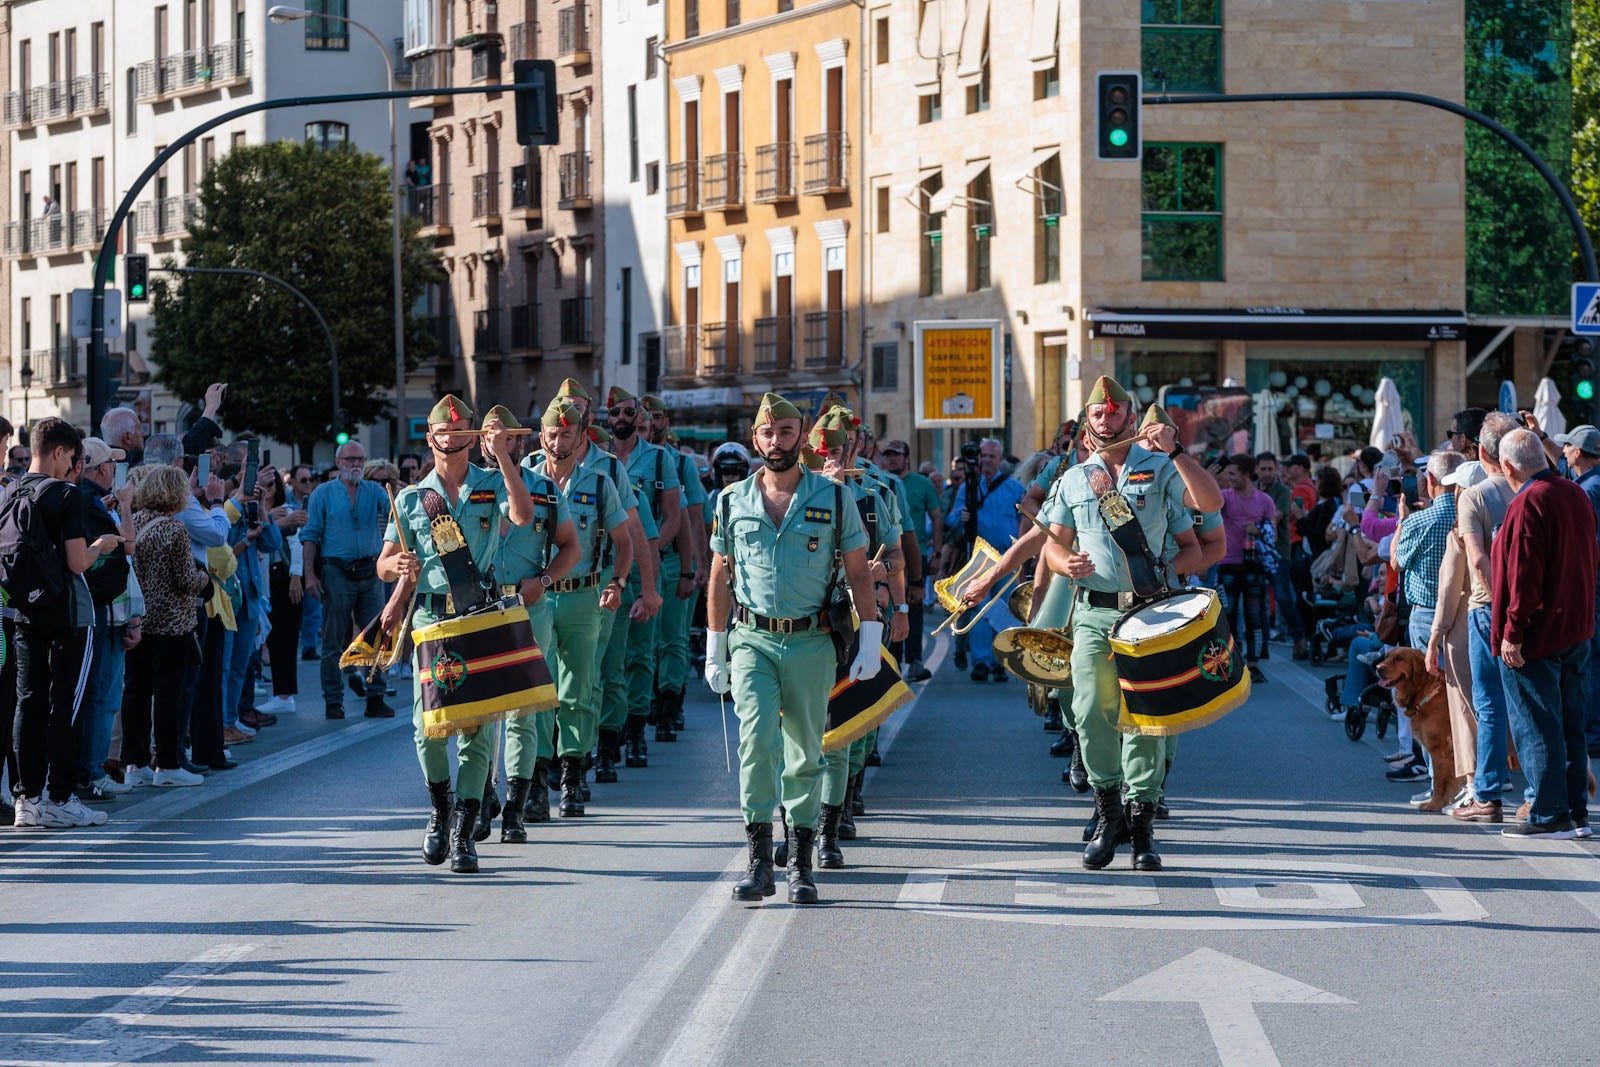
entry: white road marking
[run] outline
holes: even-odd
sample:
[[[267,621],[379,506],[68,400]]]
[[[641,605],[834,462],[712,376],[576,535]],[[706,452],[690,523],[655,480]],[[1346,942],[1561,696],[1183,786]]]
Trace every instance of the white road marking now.
[[[797,907],[769,904],[757,908],[689,1013],[686,1021],[659,1062],[676,1067],[698,1067],[721,1062],[725,1045],[735,1029],[735,1024],[746,1012],[792,921]],[[779,878],[779,893],[784,893],[783,881]]]
[[[254,944],[232,944],[215,947],[113,1005],[110,1009],[91,1018],[66,1034],[28,1036],[18,1046],[29,1058],[0,1061],[11,1067],[29,1067],[65,1063],[102,1065],[106,1067],[137,1061],[170,1049],[181,1043],[181,1035],[133,1028],[208,977],[214,975],[255,950]]]
[[[1353,1001],[1211,949],[1201,948],[1098,999],[1104,1002],[1194,1002],[1199,1006],[1223,1067],[1277,1067],[1279,1061],[1252,1005],[1256,1003],[1351,1005]]]
[[[1496,830],[1493,835],[1509,850],[1528,865],[1543,878],[1560,888],[1591,915],[1600,921],[1600,857],[1575,841],[1528,841],[1505,838]]]

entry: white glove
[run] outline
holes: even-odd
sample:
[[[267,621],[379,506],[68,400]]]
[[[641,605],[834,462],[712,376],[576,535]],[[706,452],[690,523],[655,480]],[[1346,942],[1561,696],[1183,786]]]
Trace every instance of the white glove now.
[[[857,656],[850,668],[849,676],[852,681],[870,680],[878,674],[881,664],[881,644],[884,627],[882,623],[874,621],[862,621],[859,630],[859,648]]]
[[[707,650],[705,659],[704,676],[711,690],[720,695],[727,695],[731,690],[731,681],[728,668],[728,635],[726,631],[721,632],[707,630]]]

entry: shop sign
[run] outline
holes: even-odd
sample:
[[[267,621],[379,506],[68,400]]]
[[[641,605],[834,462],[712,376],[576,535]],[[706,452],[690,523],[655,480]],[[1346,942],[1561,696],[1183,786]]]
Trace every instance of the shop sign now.
[[[1003,426],[1003,374],[1000,320],[931,320],[914,322],[915,425],[919,428],[983,428]]]
[[[1259,306],[1233,309],[1089,309],[1086,314],[1091,338],[1287,341],[1455,341],[1465,337],[1466,320],[1463,312],[1453,310],[1405,311],[1306,308],[1289,306]],[[1600,309],[1594,332],[1600,335]]]

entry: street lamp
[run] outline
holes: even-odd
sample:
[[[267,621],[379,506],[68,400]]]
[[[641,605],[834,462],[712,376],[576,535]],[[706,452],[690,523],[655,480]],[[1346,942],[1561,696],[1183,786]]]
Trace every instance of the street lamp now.
[[[23,390],[23,427],[25,431],[29,426],[29,411],[30,389],[34,374],[34,369],[25,354],[18,374]]]
[[[403,431],[407,424],[405,411],[406,377],[402,275],[401,173],[398,167],[396,131],[399,100],[391,100],[389,110],[390,157],[393,186],[392,195],[392,277],[394,312],[395,384],[395,417],[392,447],[398,453]],[[349,17],[332,14],[321,14],[322,19],[343,23],[361,30],[378,46],[386,68],[389,92],[396,91],[394,65],[387,45],[370,27]],[[267,11],[268,20],[277,24],[286,24],[307,19],[320,13],[284,5],[275,5]],[[339,404],[340,398],[335,396],[335,405]]]

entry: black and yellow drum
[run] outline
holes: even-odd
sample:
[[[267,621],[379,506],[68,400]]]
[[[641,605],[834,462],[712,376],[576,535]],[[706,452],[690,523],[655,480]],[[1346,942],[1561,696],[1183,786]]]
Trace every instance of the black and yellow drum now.
[[[526,607],[503,601],[493,608],[442,620],[414,631],[416,670],[421,686],[425,737],[440,738],[472,732],[484,724],[551,709],[559,704],[551,672],[535,639]]]
[[[1211,723],[1245,702],[1250,692],[1250,679],[1243,658],[1230,633],[1220,600],[1214,591],[1202,589],[1174,593],[1129,611],[1108,634],[1123,693],[1119,729],[1126,732],[1169,737]]]

